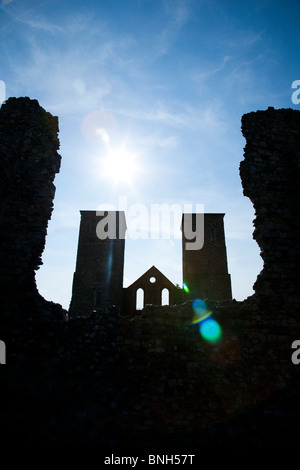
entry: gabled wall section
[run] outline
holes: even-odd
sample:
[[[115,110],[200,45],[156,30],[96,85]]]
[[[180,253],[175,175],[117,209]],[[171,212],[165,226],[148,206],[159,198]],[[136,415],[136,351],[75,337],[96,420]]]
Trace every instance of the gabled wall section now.
[[[124,311],[129,314],[137,313],[137,290],[142,289],[144,293],[144,306],[150,304],[158,306],[162,306],[162,293],[164,289],[167,289],[169,293],[169,305],[173,305],[177,303],[179,299],[178,289],[176,287],[165,275],[154,266],[153,266],[128,287],[124,289]]]

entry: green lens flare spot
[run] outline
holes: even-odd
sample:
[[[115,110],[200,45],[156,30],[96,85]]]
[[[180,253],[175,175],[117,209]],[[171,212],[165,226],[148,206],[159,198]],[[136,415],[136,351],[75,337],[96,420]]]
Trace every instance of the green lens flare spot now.
[[[185,284],[187,283],[183,283],[183,290],[187,293],[189,293],[189,289],[187,285]]]
[[[214,343],[218,341],[221,337],[222,336],[222,332],[221,328],[219,324],[216,320],[210,318],[203,321],[201,322],[199,328],[201,336],[207,341]]]

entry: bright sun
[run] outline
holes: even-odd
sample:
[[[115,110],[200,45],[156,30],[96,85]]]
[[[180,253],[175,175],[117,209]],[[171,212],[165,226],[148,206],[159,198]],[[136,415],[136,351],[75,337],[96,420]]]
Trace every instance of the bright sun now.
[[[115,149],[109,149],[107,155],[103,161],[103,170],[104,172],[103,176],[112,180],[116,184],[123,182],[127,184],[131,184],[133,178],[137,172],[138,168],[136,160],[136,155],[124,147],[120,147]]]

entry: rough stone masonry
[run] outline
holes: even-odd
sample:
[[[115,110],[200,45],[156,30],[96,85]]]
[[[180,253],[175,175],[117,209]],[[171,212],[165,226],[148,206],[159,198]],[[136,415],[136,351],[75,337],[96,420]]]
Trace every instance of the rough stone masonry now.
[[[16,314],[24,314],[26,309],[32,310],[33,303],[40,301],[39,307],[48,305],[40,298],[36,287],[35,272],[42,263],[41,255],[44,249],[48,223],[52,213],[55,188],[53,181],[60,168],[61,158],[57,151],[59,147],[58,132],[58,118],[53,116],[40,107],[38,101],[27,98],[10,98],[0,109],[0,151],[1,165],[0,206],[0,266],[1,300],[2,306],[16,304]]]
[[[288,109],[259,111],[243,115],[242,132],[246,139],[245,153],[240,169],[244,194],[251,199],[256,212],[254,236],[260,247],[264,266],[254,286],[255,294],[241,302],[233,300],[212,304],[214,315],[222,329],[222,338],[217,344],[209,344],[200,338],[197,325],[192,324],[192,308],[189,302],[173,307],[148,308],[139,316],[129,318],[120,314],[102,315],[98,313],[86,318],[69,319],[61,307],[43,299],[35,288],[34,271],[40,265],[48,221],[51,215],[54,192],[53,179],[59,168],[57,120],[43,110],[35,100],[20,98],[7,100],[0,110],[0,149],[2,162],[1,215],[1,304],[0,339],[6,343],[6,365],[0,368],[2,398],[1,421],[7,442],[16,445],[36,446],[41,443],[82,445],[89,444],[99,450],[120,449],[124,444],[135,456],[140,448],[152,454],[157,450],[197,453],[203,448],[254,447],[298,447],[300,414],[299,395],[300,390],[299,369],[291,360],[291,343],[300,337],[299,314],[299,280],[297,268],[299,261],[299,170],[300,112]]]
[[[270,107],[265,112],[261,111],[244,115],[242,119],[242,131],[247,143],[245,149],[245,158],[239,167],[245,195],[249,197],[253,204],[256,212],[254,237],[261,249],[264,266],[255,284],[255,290],[256,298],[267,301],[269,305],[273,304],[273,308],[284,306],[299,311],[300,303],[299,280],[299,243],[300,225],[299,212],[300,196],[299,192],[300,128],[299,111],[290,109],[276,110]]]

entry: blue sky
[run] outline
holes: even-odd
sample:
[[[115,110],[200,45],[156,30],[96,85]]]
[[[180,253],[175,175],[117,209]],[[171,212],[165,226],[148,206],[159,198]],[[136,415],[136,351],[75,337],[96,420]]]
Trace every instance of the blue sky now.
[[[300,105],[292,103],[292,82],[300,79],[300,31],[299,27],[300,5],[299,0],[245,0],[119,0],[99,1],[53,0],[43,1],[1,0],[0,5],[0,79],[6,84],[6,96],[27,96],[38,101],[46,110],[59,117],[61,169],[55,180],[56,195],[43,258],[44,264],[37,273],[38,288],[45,297],[68,308],[71,296],[72,279],[75,266],[80,217],[79,210],[96,210],[101,205],[112,205],[118,210],[120,200],[127,200],[127,205],[142,204],[151,211],[151,204],[203,204],[205,212],[224,212],[229,272],[232,278],[233,297],[242,300],[253,293],[252,286],[262,266],[259,248],[252,238],[254,211],[250,200],[243,196],[239,172],[245,141],[241,133],[241,118],[243,114],[268,107],[300,109]],[[148,238],[134,240],[129,235],[126,242],[124,285],[129,285],[154,264],[173,282],[181,285],[181,240],[177,237],[154,239],[148,232]],[[111,160],[120,155],[130,163],[131,175],[119,160]],[[115,175],[107,164],[108,158],[116,167]]]

